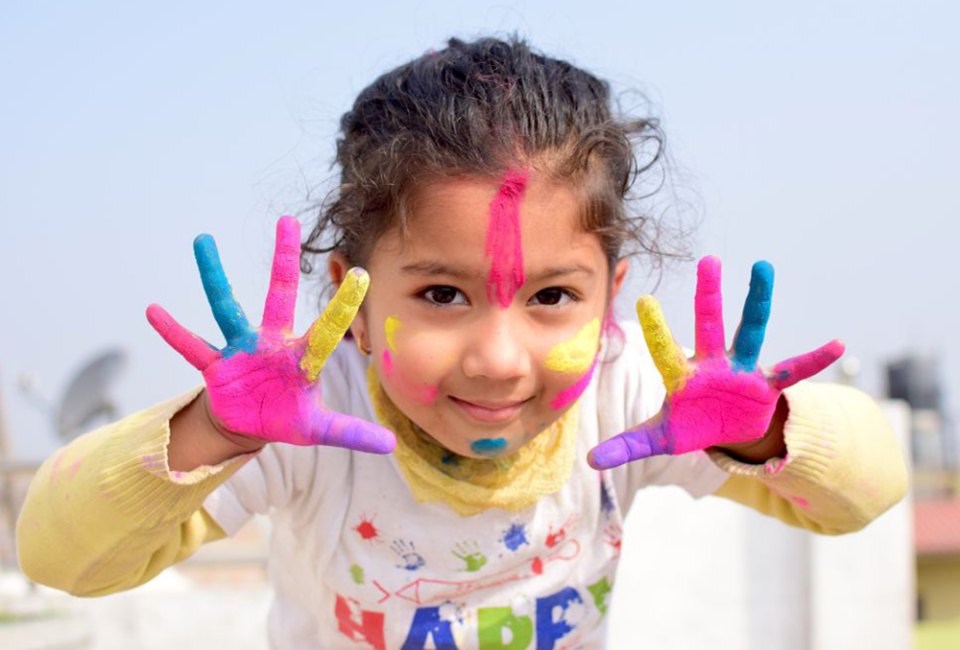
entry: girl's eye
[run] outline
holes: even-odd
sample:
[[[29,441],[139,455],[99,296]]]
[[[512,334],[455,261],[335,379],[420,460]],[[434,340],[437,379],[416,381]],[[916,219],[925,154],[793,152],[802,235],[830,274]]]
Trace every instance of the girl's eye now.
[[[551,287],[537,292],[531,299],[531,303],[547,306],[557,306],[565,303],[569,301],[577,301],[576,296],[569,291],[558,287]]]
[[[454,287],[445,285],[431,286],[421,292],[421,296],[430,303],[437,305],[457,305],[466,304],[466,299],[462,292]]]

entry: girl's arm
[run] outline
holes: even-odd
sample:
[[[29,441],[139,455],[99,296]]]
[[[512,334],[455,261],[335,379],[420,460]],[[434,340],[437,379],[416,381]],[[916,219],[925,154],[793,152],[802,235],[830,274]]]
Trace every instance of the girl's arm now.
[[[224,537],[223,531],[200,506],[205,497],[255,455],[247,454],[218,465],[200,467],[188,473],[168,469],[166,448],[170,433],[169,422],[181,408],[195,401],[198,392],[194,391],[79,437],[43,463],[32,481],[17,526],[17,547],[22,571],[32,580],[76,595],[91,596],[103,595],[137,586],[157,575],[161,570],[190,556],[201,544]]]
[[[784,426],[787,453],[758,464],[743,463],[718,450],[708,450],[714,462],[732,475],[715,495],[733,500],[792,525],[825,534],[840,534],[859,530],[902,499],[908,488],[908,474],[901,447],[886,418],[875,402],[861,391],[846,386],[802,382],[784,392],[790,411]]]

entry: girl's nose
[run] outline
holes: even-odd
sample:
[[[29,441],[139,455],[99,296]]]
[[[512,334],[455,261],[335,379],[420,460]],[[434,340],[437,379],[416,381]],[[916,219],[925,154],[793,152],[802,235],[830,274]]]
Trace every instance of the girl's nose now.
[[[500,314],[465,333],[469,337],[462,360],[462,369],[465,376],[473,378],[484,377],[490,379],[506,380],[522,377],[530,373],[532,368],[531,354],[522,332],[517,326],[512,326],[507,314]]]

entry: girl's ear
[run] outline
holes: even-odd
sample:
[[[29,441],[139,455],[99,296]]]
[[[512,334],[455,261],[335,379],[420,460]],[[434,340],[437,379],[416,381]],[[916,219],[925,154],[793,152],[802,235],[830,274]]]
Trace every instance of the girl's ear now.
[[[613,274],[611,280],[611,286],[610,303],[612,304],[621,289],[626,278],[629,267],[629,262],[625,259],[620,259],[616,264],[613,270]]]
[[[340,252],[335,251],[330,253],[328,260],[328,273],[331,280],[334,285],[335,289],[339,289],[348,271],[352,267],[346,257]],[[365,307],[362,304],[349,330],[357,344],[361,346],[361,350],[365,351],[364,342],[368,341],[367,332]]]

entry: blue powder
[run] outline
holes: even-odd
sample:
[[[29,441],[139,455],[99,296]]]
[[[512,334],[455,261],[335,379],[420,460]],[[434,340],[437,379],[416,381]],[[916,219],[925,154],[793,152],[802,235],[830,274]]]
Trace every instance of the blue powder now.
[[[739,331],[734,344],[734,354],[732,365],[736,371],[751,372],[755,370],[771,309],[774,274],[772,265],[765,261],[758,261],[753,265],[749,291],[744,307]]]
[[[227,342],[227,346],[223,352],[225,358],[240,350],[251,353],[256,350],[258,335],[251,327],[241,307],[235,299],[230,285],[223,270],[215,241],[211,235],[203,234],[194,239],[194,251],[204,289],[213,314]]]
[[[472,442],[470,446],[472,451],[475,453],[483,455],[497,455],[506,448],[507,444],[506,440],[503,438],[497,438],[493,439],[482,439]]]

